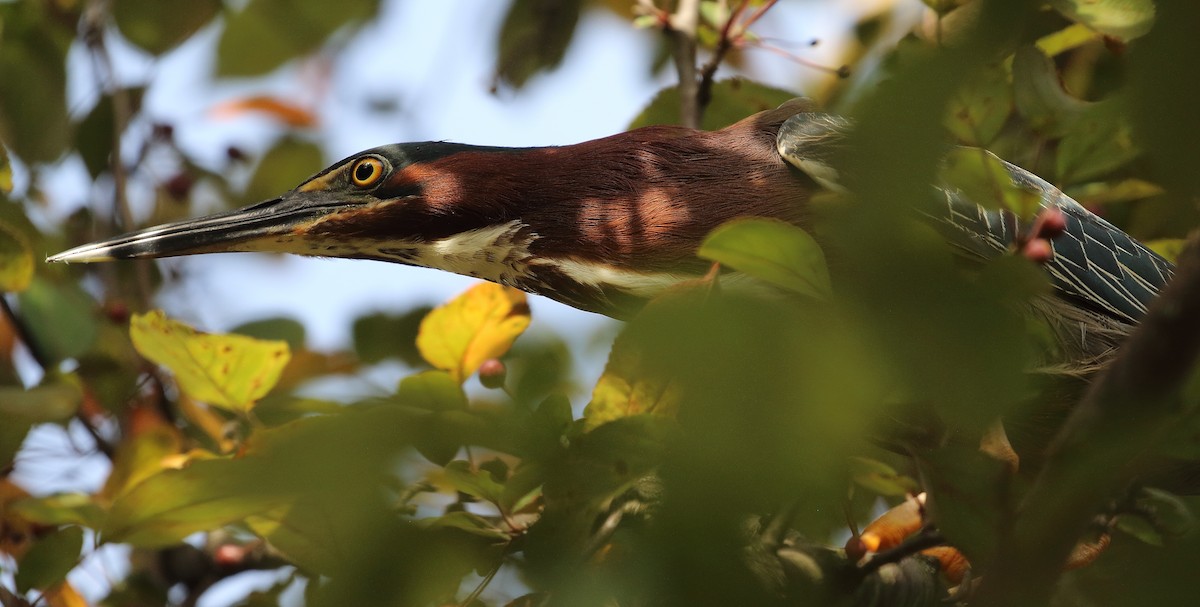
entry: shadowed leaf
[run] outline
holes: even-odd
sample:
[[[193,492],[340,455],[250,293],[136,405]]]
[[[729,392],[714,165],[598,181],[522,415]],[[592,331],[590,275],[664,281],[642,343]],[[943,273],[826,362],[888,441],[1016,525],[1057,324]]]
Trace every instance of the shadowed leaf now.
[[[132,43],[155,55],[161,54],[180,44],[201,28],[213,21],[222,6],[221,0],[122,0],[113,4],[113,16],[122,35]]]
[[[21,559],[15,578],[17,589],[21,592],[26,592],[31,589],[46,589],[63,581],[70,570],[78,563],[83,542],[83,529],[76,526],[69,526],[39,539]]]

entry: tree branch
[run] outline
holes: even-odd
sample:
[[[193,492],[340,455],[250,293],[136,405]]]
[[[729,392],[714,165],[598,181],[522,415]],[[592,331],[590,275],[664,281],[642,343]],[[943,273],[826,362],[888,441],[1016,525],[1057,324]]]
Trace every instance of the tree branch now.
[[[667,32],[673,41],[673,53],[679,79],[681,123],[689,128],[699,128],[701,114],[698,99],[699,83],[697,75],[697,47],[696,36],[699,24],[699,0],[679,0],[674,13],[670,15],[667,25]]]
[[[1004,533],[994,566],[985,578],[978,605],[1035,605],[1047,602],[1071,550],[1105,499],[1135,478],[1137,462],[1185,412],[1180,402],[1180,391],[1200,356],[1200,282],[1200,232],[1192,235],[1180,258],[1176,275],[1129,338],[1109,368],[1094,381],[1053,442],[1046,463],[1024,501],[1011,533]]]

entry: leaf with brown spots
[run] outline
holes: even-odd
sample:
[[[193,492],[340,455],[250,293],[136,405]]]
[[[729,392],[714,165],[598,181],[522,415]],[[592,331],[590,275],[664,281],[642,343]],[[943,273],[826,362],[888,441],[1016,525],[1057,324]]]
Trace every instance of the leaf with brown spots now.
[[[448,372],[460,383],[476,371],[485,360],[500,357],[509,350],[515,340],[530,324],[530,315],[525,294],[515,289],[491,283],[480,283],[448,303],[433,310],[421,322],[416,342],[421,355],[434,367]]]
[[[263,340],[237,335],[219,335],[202,333],[187,325],[167,318],[161,311],[153,311],[143,315],[135,315],[131,320],[131,335],[134,346],[142,356],[169,369],[175,376],[181,391],[197,400],[236,412],[246,412],[275,386],[282,371],[291,357],[287,342]]]

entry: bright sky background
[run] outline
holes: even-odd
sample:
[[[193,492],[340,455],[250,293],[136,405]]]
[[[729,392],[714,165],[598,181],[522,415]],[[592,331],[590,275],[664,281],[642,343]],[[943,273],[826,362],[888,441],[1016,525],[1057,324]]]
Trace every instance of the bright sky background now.
[[[659,89],[674,82],[673,68],[652,77],[643,67],[654,42],[652,32],[634,30],[629,23],[603,10],[585,14],[565,61],[557,71],[535,78],[521,91],[490,92],[496,34],[509,3],[492,0],[384,0],[380,18],[354,35],[336,57],[328,90],[314,93],[314,73],[322,67],[319,60],[293,63],[267,79],[213,82],[211,60],[220,28],[210,28],[157,61],[127,46],[113,44],[119,79],[126,84],[151,83],[142,111],[152,121],[174,124],[177,139],[193,158],[216,171],[225,166],[225,149],[232,145],[260,155],[283,130],[268,118],[249,115],[232,119],[214,118],[212,108],[221,102],[251,95],[272,94],[316,109],[322,124],[305,136],[323,145],[328,163],[369,147],[403,141],[436,140],[511,146],[568,144],[623,131]],[[241,254],[190,257],[165,261],[187,277],[165,291],[157,303],[172,315],[207,331],[224,331],[248,321],[281,316],[299,319],[308,329],[309,347],[320,350],[350,347],[350,320],[371,311],[405,311],[419,304],[439,304],[473,284],[472,279],[387,263]],[[892,3],[886,0],[783,1],[754,31],[811,62],[837,66],[842,40],[853,18]],[[602,367],[605,349],[586,348],[595,331],[615,328],[613,321],[532,296],[533,331],[551,331],[568,340],[581,370],[580,385],[592,386]],[[103,481],[106,463],[53,470],[33,463],[18,467],[15,480],[38,491],[89,490]],[[81,162],[70,162],[49,173],[52,215],[41,219],[51,224],[93,196],[103,200],[111,194],[91,187]],[[751,52],[746,76],[800,93],[823,74],[766,51]],[[69,91],[71,107],[81,114],[89,110],[99,91],[89,62],[79,47],[73,50]],[[108,576],[122,576],[114,564],[122,559],[100,557],[71,579],[93,599],[104,594]],[[359,389],[389,392],[405,371],[397,365],[382,365]],[[207,592],[201,604],[213,607],[234,601],[247,591],[245,581]],[[47,430],[31,439],[40,454],[71,448],[62,433]],[[919,0],[901,0],[902,22],[909,23],[922,12]],[[371,100],[395,101],[395,112],[371,111]],[[585,404],[586,395],[575,395],[576,408]]]

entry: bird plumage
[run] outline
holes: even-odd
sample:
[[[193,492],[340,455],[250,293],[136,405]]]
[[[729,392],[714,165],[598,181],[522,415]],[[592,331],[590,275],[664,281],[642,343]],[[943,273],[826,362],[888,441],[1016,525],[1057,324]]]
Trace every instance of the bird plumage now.
[[[384,145],[341,160],[280,197],[238,210],[151,228],[50,256],[49,261],[75,262],[229,251],[265,251],[380,260],[435,268],[495,281],[549,297],[582,309],[625,319],[651,296],[675,283],[702,275],[710,265],[694,255],[707,233],[738,216],[773,217],[806,226],[810,195],[823,188],[841,189],[832,160],[848,121],[814,111],[810,101],[797,99],[712,132],[669,126],[653,126],[562,147],[502,148],[435,142]],[[1014,184],[1039,192],[1043,205],[1061,209],[1068,219],[1067,231],[1054,241],[1055,254],[1047,267],[1064,309],[1057,315],[1094,326],[1097,335],[1113,335],[1078,356],[1096,356],[1131,327],[1172,274],[1171,264],[1031,173],[1006,163]],[[942,189],[944,204],[925,210],[953,244],[971,257],[993,257],[1007,252],[1017,237],[1018,222],[1011,214],[982,209],[952,189]]]

